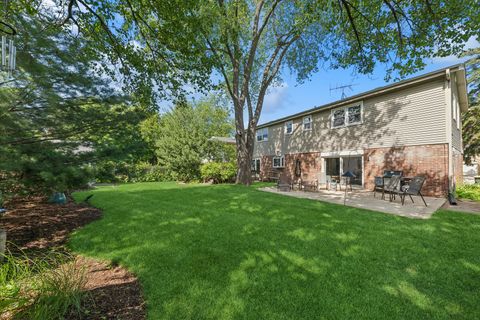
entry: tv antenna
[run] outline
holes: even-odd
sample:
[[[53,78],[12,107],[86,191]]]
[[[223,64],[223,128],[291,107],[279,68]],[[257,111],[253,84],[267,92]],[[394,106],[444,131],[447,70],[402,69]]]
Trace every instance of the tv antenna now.
[[[353,86],[358,85],[356,84],[349,84],[347,85],[338,85],[334,87],[331,87],[330,85],[330,93],[331,95],[332,91],[341,90],[341,99],[343,99],[347,98],[346,90],[349,89],[347,90],[353,91]]]

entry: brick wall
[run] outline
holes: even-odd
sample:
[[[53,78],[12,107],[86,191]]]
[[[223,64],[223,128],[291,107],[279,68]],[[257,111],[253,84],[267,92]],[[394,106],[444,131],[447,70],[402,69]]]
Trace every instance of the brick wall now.
[[[384,170],[402,170],[404,175],[410,177],[417,175],[424,175],[427,179],[422,190],[422,194],[432,196],[444,196],[448,189],[448,148],[447,144],[438,144],[436,145],[429,145],[401,147],[383,148],[367,149],[364,156],[365,176],[365,188],[369,189],[373,189],[374,181],[374,176],[381,176]]]
[[[427,179],[422,190],[423,194],[429,196],[444,196],[448,189],[448,148],[446,144],[383,148],[373,148],[365,150],[364,159],[364,188],[373,190],[374,181],[374,177],[383,175],[383,170],[402,170],[405,177],[412,177],[418,175],[424,175]],[[288,183],[299,180],[295,175],[295,163],[298,158],[301,162],[301,179],[309,181],[319,179],[319,175],[321,170],[321,160],[319,152],[309,153],[289,154],[285,155],[285,168],[279,169],[273,169],[273,156],[263,156],[261,159],[261,170],[260,175],[261,179],[266,179],[270,176],[272,172],[277,172],[282,182],[288,182]],[[463,158],[456,161],[456,166],[461,167]],[[461,170],[456,169],[459,174],[461,175]]]
[[[310,181],[317,179],[321,168],[320,153],[316,152],[313,153],[289,154],[285,155],[285,168],[273,168],[273,156],[263,156],[261,159],[261,166],[260,175],[261,179],[266,179],[270,176],[272,172],[277,172],[280,178],[280,181],[290,183],[297,180],[300,178],[295,176],[295,168],[296,160],[299,159],[301,164],[301,177],[303,180]]]

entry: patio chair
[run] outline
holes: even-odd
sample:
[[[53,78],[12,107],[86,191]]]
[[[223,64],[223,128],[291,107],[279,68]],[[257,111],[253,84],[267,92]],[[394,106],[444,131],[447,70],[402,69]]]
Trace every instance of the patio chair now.
[[[389,170],[384,170],[383,178],[384,182],[385,187],[386,186],[388,185],[390,180],[392,176],[396,175],[403,176],[403,171]]]
[[[374,194],[374,198],[376,197],[376,193],[377,191],[381,191],[382,193],[382,200],[384,197],[384,178],[379,176],[376,176],[374,179],[374,191],[373,189]]]
[[[422,194],[421,195],[421,190],[425,181],[425,177],[421,176],[415,176],[404,189],[405,190],[401,190],[397,193],[401,196],[402,201],[402,205],[403,205],[406,197],[408,194],[413,204],[414,202],[412,196],[420,196],[426,207],[428,207],[428,206]]]
[[[388,184],[384,186],[384,192],[388,192],[389,194],[389,201],[395,200],[395,194],[399,193],[401,189],[400,190],[401,184],[401,176],[399,175],[392,175]]]

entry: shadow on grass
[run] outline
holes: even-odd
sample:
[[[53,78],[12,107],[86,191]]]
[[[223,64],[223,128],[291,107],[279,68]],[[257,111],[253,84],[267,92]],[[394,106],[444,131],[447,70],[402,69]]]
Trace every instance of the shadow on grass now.
[[[480,284],[480,217],[441,212],[429,220],[413,220],[360,209],[266,193],[247,187],[229,185],[213,186],[177,186],[170,184],[139,184],[95,193],[92,204],[104,208],[104,218],[89,225],[75,234],[70,244],[73,249],[87,255],[118,261],[137,274],[145,290],[149,315],[152,319],[195,318],[249,319],[374,318],[447,318],[459,316],[469,318],[479,314]]]

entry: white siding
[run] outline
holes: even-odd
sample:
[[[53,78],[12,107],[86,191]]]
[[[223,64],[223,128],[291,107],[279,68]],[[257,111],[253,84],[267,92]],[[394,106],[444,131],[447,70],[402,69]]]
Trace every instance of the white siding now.
[[[293,134],[285,135],[284,123],[269,126],[269,141],[256,143],[254,152],[255,156],[275,154],[279,150],[282,154],[312,152],[325,152],[345,150],[355,150],[367,148],[414,145],[446,143],[446,127],[444,85],[443,79],[431,81],[368,99],[363,100],[364,110],[364,120],[363,124],[343,128],[331,129],[330,124],[331,109],[320,111],[313,114],[313,129],[309,131],[302,131],[302,116],[293,120],[294,125]]]

